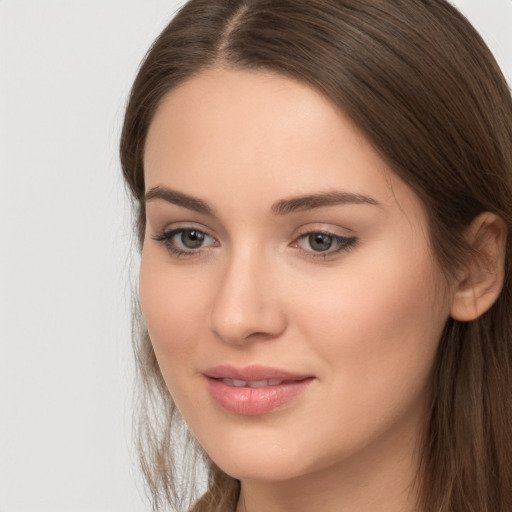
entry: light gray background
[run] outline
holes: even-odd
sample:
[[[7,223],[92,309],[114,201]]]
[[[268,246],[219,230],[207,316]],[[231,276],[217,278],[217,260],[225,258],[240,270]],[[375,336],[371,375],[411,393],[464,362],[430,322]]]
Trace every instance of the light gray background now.
[[[182,2],[158,0],[31,0],[4,0],[0,2],[0,438],[0,512],[137,512],[150,511],[140,489],[130,435],[132,368],[129,328],[129,282],[137,269],[130,271],[131,232],[129,207],[121,180],[117,154],[118,138],[126,97],[137,67],[150,43]],[[510,81],[512,77],[512,0],[460,0],[455,2],[483,33]]]

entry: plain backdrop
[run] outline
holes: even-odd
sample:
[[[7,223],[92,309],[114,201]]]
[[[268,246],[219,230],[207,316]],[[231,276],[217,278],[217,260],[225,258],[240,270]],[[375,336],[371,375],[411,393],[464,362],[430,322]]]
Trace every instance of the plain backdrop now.
[[[140,485],[132,445],[130,419],[133,369],[130,340],[130,283],[136,276],[136,257],[130,258],[132,243],[130,208],[120,176],[117,147],[126,97],[140,60],[153,39],[170,19],[181,2],[158,0],[0,0],[0,512],[143,512],[151,510]],[[479,29],[495,53],[509,80],[512,76],[512,0],[460,0],[455,2]]]

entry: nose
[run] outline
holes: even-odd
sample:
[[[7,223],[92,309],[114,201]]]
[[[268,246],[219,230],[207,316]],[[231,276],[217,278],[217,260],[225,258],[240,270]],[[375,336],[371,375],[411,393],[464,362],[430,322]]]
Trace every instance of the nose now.
[[[246,250],[244,254],[232,257],[219,277],[218,285],[211,309],[210,328],[218,338],[227,343],[234,344],[242,344],[251,341],[276,339],[286,330],[287,322],[286,315],[279,297],[276,269],[272,262],[267,262],[259,255]]]

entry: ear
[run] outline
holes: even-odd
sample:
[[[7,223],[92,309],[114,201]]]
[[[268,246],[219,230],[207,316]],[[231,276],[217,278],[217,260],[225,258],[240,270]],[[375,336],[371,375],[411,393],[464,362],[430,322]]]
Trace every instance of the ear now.
[[[457,282],[451,309],[451,317],[456,320],[466,322],[476,319],[488,310],[494,303],[503,288],[506,245],[506,226],[499,216],[486,211],[475,218],[468,229],[468,240],[473,250],[467,263],[460,274]]]

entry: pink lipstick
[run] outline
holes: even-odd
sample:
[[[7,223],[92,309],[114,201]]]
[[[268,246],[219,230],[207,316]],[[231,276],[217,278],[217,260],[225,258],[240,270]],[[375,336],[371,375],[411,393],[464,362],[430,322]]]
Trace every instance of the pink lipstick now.
[[[288,402],[303,392],[314,379],[311,375],[296,374],[276,368],[254,365],[241,368],[227,365],[212,367],[204,372],[207,382],[209,391],[213,399],[224,409],[235,414],[246,415],[258,415],[267,413]]]

